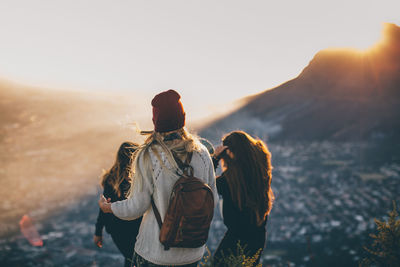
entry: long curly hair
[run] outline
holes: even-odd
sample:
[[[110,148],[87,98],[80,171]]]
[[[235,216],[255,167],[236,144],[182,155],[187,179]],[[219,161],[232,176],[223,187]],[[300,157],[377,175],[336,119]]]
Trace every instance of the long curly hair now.
[[[266,216],[270,213],[274,199],[274,195],[271,186],[272,175],[271,154],[263,141],[255,139],[245,132],[241,131],[235,131],[230,133],[223,138],[223,145],[228,147],[234,155],[232,159],[227,153],[222,153],[222,158],[225,162],[227,168],[224,173],[230,190],[233,201],[240,210],[247,209],[251,209],[253,216],[252,221],[259,226],[265,221]]]
[[[106,183],[111,186],[119,198],[122,194],[120,187],[121,183],[125,180],[130,181],[132,176],[132,169],[133,157],[139,145],[135,143],[131,142],[125,142],[121,144],[117,153],[115,162],[113,166],[107,171],[103,175],[101,181],[101,185],[104,189]]]

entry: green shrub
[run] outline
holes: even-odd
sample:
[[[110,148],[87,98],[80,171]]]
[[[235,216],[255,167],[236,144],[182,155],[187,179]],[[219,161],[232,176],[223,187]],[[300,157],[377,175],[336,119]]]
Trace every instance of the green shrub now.
[[[199,266],[207,267],[216,266],[242,267],[262,267],[262,264],[260,263],[256,265],[256,263],[259,257],[260,257],[261,249],[255,254],[253,256],[249,256],[245,254],[245,247],[242,247],[239,242],[237,245],[237,249],[236,253],[231,253],[227,255],[223,255],[222,259],[216,263],[215,259],[211,258],[211,253],[207,247],[207,254],[209,255],[204,256],[202,262],[200,262]]]
[[[387,214],[389,214],[388,222],[375,219],[375,221],[377,228],[377,234],[369,234],[373,238],[373,242],[370,248],[364,247],[368,254],[368,257],[364,258],[360,263],[359,266],[381,266],[396,267],[400,266],[400,219],[396,218],[399,216],[396,205],[395,201],[393,201],[393,210]]]

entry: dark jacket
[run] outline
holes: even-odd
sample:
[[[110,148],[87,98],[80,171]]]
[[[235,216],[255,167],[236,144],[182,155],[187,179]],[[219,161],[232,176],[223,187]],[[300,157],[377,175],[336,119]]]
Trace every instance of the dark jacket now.
[[[105,213],[99,208],[99,213],[97,218],[96,225],[95,235],[102,236],[103,227],[105,227],[107,233],[112,234],[116,231],[126,231],[131,232],[133,227],[139,229],[141,218],[132,221],[128,221],[122,220],[110,213]],[[126,199],[125,195],[129,190],[131,184],[125,180],[121,183],[120,188],[122,193],[119,198],[111,186],[107,183],[105,184],[103,194],[106,199],[111,198],[111,202],[119,201]]]
[[[254,267],[259,263],[261,254],[264,248],[266,239],[266,225],[268,216],[261,226],[257,226],[251,218],[254,216],[252,211],[247,208],[240,209],[233,201],[225,173],[224,173],[216,179],[216,184],[218,192],[223,197],[223,219],[226,226],[227,230],[216,251],[214,254],[214,265],[221,267],[228,266],[226,262],[224,262],[224,258],[231,254],[238,256],[238,253],[241,253],[237,246],[240,244],[242,250],[245,255],[252,258],[256,253],[260,253],[253,265]]]
[[[234,202],[233,202],[229,187],[226,178],[225,174],[223,174],[217,178],[216,183],[217,189],[219,194],[222,195],[223,201],[223,215],[224,223],[227,227],[229,232],[233,233],[239,238],[247,239],[249,238],[251,239],[257,236],[265,236],[265,227],[267,222],[267,218],[261,226],[258,226],[251,220],[253,211],[247,208],[240,210]],[[264,242],[261,239],[260,242]]]

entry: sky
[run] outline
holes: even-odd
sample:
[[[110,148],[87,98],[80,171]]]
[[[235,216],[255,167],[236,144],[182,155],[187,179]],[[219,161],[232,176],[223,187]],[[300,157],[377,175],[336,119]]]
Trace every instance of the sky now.
[[[219,114],[229,109],[235,100],[269,89],[297,76],[319,50],[337,47],[367,49],[380,39],[383,21],[400,25],[400,0],[337,0],[333,1],[315,0],[282,0],[278,1],[260,0],[241,1],[231,0],[48,0],[0,0],[0,77],[30,85],[59,89],[116,92],[141,96],[134,100],[149,103],[154,94],[172,88],[180,92],[186,111],[195,119],[205,118]]]

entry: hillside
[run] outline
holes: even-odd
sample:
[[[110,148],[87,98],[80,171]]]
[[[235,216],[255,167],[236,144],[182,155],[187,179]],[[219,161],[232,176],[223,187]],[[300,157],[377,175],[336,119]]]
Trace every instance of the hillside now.
[[[138,107],[130,103],[131,97],[124,98],[110,94],[96,94],[39,89],[19,85],[5,81],[0,81],[0,174],[2,185],[0,189],[0,194],[3,199],[0,208],[0,237],[6,233],[11,233],[18,229],[18,221],[24,214],[28,213],[36,219],[48,216],[54,211],[78,201],[81,197],[97,194],[97,186],[102,169],[109,167],[113,162],[118,145],[123,141],[135,138],[135,133],[128,125],[127,116],[131,116],[132,120],[139,118]]]
[[[235,129],[243,129],[261,137],[276,141],[343,141],[347,142],[356,141],[372,141],[392,143],[400,137],[400,60],[400,27],[393,24],[385,24],[381,41],[367,51],[360,51],[348,49],[332,49],[320,51],[303,70],[299,76],[275,88],[247,98],[247,103],[237,111],[205,127],[201,134],[215,140],[220,138],[222,134]]]

